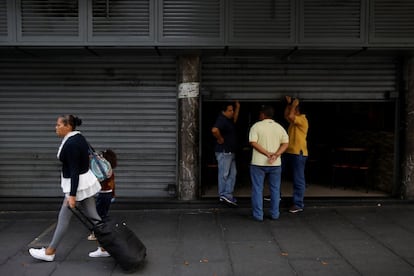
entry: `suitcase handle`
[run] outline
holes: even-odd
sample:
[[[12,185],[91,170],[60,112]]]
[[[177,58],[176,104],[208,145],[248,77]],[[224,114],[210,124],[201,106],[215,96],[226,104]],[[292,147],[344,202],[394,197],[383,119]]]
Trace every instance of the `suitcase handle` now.
[[[81,209],[76,206],[73,208],[72,208],[69,206],[67,206],[71,212],[75,215],[88,230],[93,231],[94,225],[92,219],[85,215],[83,211]],[[76,208],[76,212],[75,210]]]

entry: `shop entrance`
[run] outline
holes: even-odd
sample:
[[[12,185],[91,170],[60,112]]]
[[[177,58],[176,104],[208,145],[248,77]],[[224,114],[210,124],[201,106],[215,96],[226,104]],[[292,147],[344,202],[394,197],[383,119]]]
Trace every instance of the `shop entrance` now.
[[[395,122],[396,106],[395,102],[315,102],[309,101],[303,103],[303,110],[309,121],[308,145],[309,155],[306,170],[307,186],[306,197],[388,197],[396,190],[394,178],[395,172]],[[283,117],[284,107],[284,102],[280,101],[275,102],[241,101],[240,115],[237,124],[239,148],[236,154],[237,167],[238,171],[235,189],[235,197],[250,197],[249,165],[251,156],[251,148],[248,142],[248,135],[250,127],[258,120],[259,107],[263,104],[271,104],[275,109],[275,120],[281,124],[287,129],[288,125]],[[214,154],[214,138],[211,133],[211,129],[219,112],[221,101],[208,101],[202,103],[201,176],[201,197],[217,197],[217,164]],[[336,153],[338,149],[352,150],[361,149],[367,152],[366,160],[368,169],[346,168],[335,169],[337,158]],[[282,177],[282,196],[291,197],[291,181],[289,174],[285,172]],[[359,157],[349,157],[356,162]]]

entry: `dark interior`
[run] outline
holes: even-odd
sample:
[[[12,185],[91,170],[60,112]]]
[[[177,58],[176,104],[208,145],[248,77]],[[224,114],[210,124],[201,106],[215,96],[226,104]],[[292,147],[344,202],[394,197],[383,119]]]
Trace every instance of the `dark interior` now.
[[[394,173],[393,169],[395,160],[394,152],[395,136],[395,103],[391,102],[301,102],[302,113],[306,114],[309,122],[308,143],[309,156],[306,169],[307,183],[314,185],[320,185],[328,187],[346,185],[346,181],[352,182],[355,187],[369,185],[371,191],[376,190],[391,194],[393,190]],[[248,142],[248,135],[250,127],[258,120],[258,109],[263,104],[272,104],[275,109],[275,120],[281,124],[287,129],[288,125],[283,117],[284,107],[284,102],[275,102],[241,101],[241,108],[237,126],[239,141],[239,148],[236,154],[238,171],[236,189],[249,187],[249,164],[251,156],[251,149]],[[214,139],[210,131],[219,113],[219,108],[222,102],[203,102],[202,107],[202,122],[201,177],[201,196],[207,195],[209,189],[216,189],[217,183],[217,170],[214,152]],[[364,178],[352,175],[359,172],[340,170],[341,175],[332,179],[333,164],[335,160],[335,149],[341,147],[365,148],[369,151],[369,167],[368,176]],[[282,178],[289,178],[288,174],[284,174]],[[348,176],[353,178],[348,180]]]

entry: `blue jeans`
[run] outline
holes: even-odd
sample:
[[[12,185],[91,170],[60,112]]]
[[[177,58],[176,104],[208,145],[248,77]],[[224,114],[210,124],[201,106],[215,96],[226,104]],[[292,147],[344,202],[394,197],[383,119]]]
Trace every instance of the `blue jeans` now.
[[[230,199],[234,198],[233,197],[233,192],[235,184],[237,171],[236,166],[235,157],[234,153],[217,152],[215,153],[218,164],[218,190],[219,196],[224,196]]]
[[[290,154],[284,153],[282,162],[283,166],[288,166],[292,173],[293,187],[293,204],[300,208],[304,208],[304,198],[306,186],[305,175],[305,167],[307,156],[303,156],[302,154],[297,155],[295,154]]]
[[[270,215],[272,219],[278,219],[280,214],[279,210],[280,196],[281,174],[281,166],[262,166],[250,165],[250,173],[252,184],[252,192],[251,196],[253,217],[257,220],[263,220],[263,192],[265,176],[267,175],[269,184],[271,198],[270,205]]]

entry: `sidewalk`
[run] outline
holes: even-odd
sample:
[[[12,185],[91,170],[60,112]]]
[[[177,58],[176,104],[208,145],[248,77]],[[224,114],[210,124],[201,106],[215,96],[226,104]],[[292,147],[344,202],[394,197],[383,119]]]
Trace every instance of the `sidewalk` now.
[[[228,208],[217,204],[217,208],[191,209],[111,210],[111,215],[125,218],[130,228],[134,230],[147,246],[148,254],[146,264],[131,275],[152,275],[156,276],[171,275],[217,276],[290,275],[414,275],[414,204],[405,204],[375,205],[369,206],[309,207],[301,214],[291,214],[283,207],[280,219],[276,221],[266,220],[261,223],[250,220],[250,208]],[[0,211],[0,275],[34,275],[72,275],[80,276],[89,275],[126,275],[111,258],[89,258],[88,252],[96,249],[96,243],[87,240],[88,231],[73,217],[70,229],[59,248],[54,262],[49,263],[35,260],[28,254],[28,248],[46,246],[52,235],[57,215],[57,211]]]

